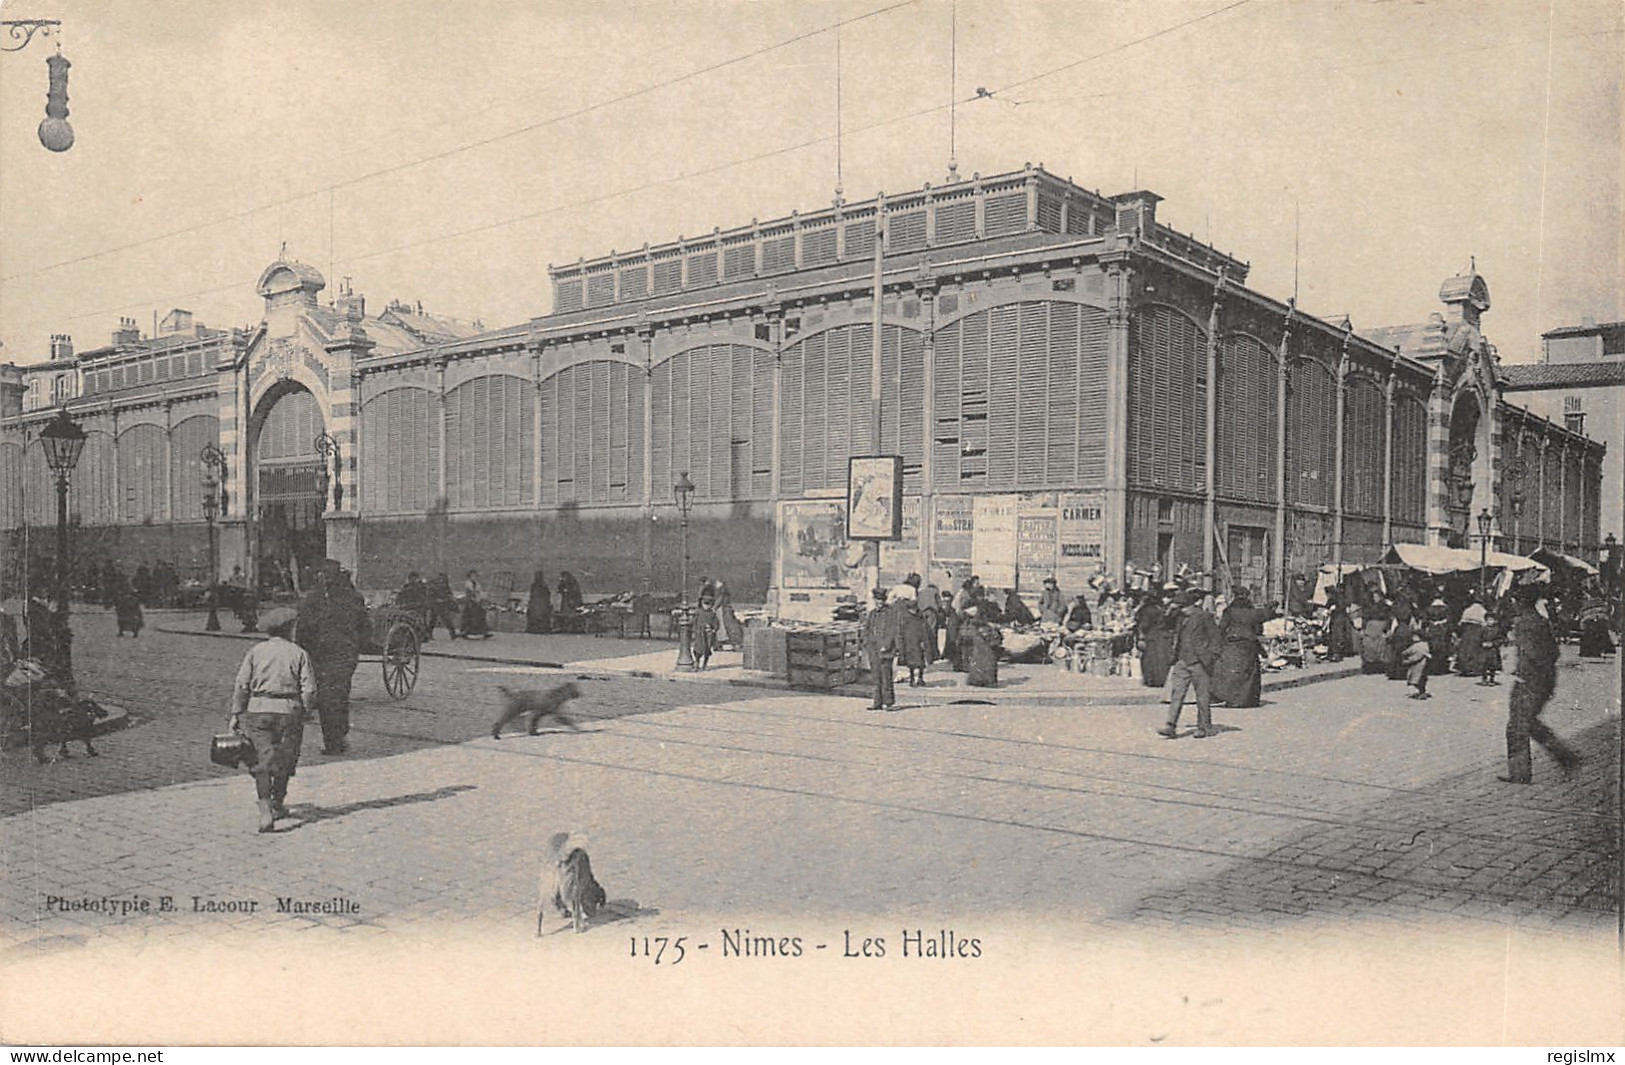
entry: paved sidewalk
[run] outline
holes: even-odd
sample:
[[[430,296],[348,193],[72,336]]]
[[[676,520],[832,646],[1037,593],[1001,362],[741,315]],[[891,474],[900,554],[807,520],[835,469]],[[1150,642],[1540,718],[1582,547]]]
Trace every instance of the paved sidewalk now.
[[[480,640],[438,638],[422,646],[423,657],[687,681],[692,680],[782,691],[796,691],[785,677],[743,667],[742,652],[718,651],[705,671],[678,671],[675,646],[669,641],[555,634],[539,635],[499,632]],[[998,688],[972,687],[944,661],[930,666],[925,687],[912,689],[899,680],[897,696],[904,705],[963,703],[1054,705],[1148,705],[1167,701],[1165,689],[1149,689],[1138,681],[1074,673],[1054,664],[1000,663]],[[1356,662],[1322,663],[1263,674],[1262,685],[1264,695],[1357,675],[1360,665]],[[203,632],[203,615],[167,618],[160,632],[231,639],[256,639],[260,637],[235,631]],[[819,693],[871,700],[872,683],[867,680]]]
[[[139,1027],[154,1017],[199,1017],[226,1041],[276,1040],[275,1019],[243,1008],[242,989],[271,971],[299,996],[301,1032],[316,1040],[479,1042],[500,1029],[518,1042],[600,1040],[676,1032],[696,1002],[738,1014],[738,1026],[706,1032],[722,1042],[772,1037],[775,1018],[861,1016],[876,1039],[946,1040],[966,1017],[1020,1018],[1042,1002],[1062,1042],[1618,1042],[1612,902],[1618,869],[1613,664],[1580,664],[1567,653],[1548,722],[1589,756],[1572,780],[1538,753],[1533,788],[1502,786],[1506,690],[1443,677],[1426,704],[1379,676],[1280,692],[1260,708],[1218,712],[1219,737],[1169,742],[1154,736],[1155,706],[917,703],[897,714],[868,714],[855,699],[599,673],[579,652],[561,656],[584,681],[579,729],[488,737],[496,687],[559,672],[469,655],[437,660],[410,699],[394,704],[367,678],[349,758],[306,757],[289,793],[295,820],[260,836],[249,779],[208,765],[203,750],[243,643],[156,632],[132,642],[90,623],[81,635],[86,681],[130,701],[134,725],[108,741],[104,757],[34,768],[22,751],[5,756],[5,787],[46,781],[0,823],[0,1005],[43,1042],[89,1020],[122,1019],[110,1042],[176,1042],[175,1029]],[[552,914],[535,937],[540,857],[551,833],[583,833],[613,907],[579,937]],[[900,954],[905,929],[977,938],[982,960],[922,965]],[[723,932],[804,939],[803,960],[724,957]],[[642,940],[683,935],[692,951],[680,970],[636,954]],[[886,939],[889,955],[872,967],[842,957],[845,933]]]

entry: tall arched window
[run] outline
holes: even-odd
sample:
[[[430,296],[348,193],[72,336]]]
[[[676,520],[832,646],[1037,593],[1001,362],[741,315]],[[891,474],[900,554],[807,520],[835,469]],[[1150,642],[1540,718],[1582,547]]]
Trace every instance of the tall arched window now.
[[[1276,354],[1255,337],[1234,333],[1219,340],[1219,380],[1216,435],[1216,490],[1222,496],[1255,502],[1272,502],[1275,496],[1277,415],[1276,406]]]
[[[1153,305],[1132,316],[1129,361],[1129,416],[1127,465],[1130,482],[1136,485],[1198,491],[1205,487],[1206,379],[1206,333],[1195,321],[1171,308]]]
[[[532,385],[521,377],[505,374],[490,374],[467,380],[448,393],[446,403],[446,481],[449,507],[466,511],[533,504],[533,464],[536,457],[535,424]]]
[[[362,408],[363,466],[367,474],[362,480],[362,507],[373,513],[426,512],[437,505],[440,442],[434,398],[426,388],[412,385],[392,387],[367,399]]]
[[[622,361],[595,360],[566,367],[541,382],[542,415],[541,474],[543,503],[641,501],[643,497],[644,371]]]

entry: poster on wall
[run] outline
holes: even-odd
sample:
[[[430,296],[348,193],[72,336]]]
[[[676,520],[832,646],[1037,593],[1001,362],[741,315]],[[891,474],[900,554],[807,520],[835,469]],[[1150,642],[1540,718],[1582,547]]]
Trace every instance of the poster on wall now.
[[[786,589],[840,589],[849,587],[856,578],[855,571],[863,560],[863,546],[848,544],[846,537],[846,510],[843,500],[791,500],[780,505],[779,554],[782,570],[782,586]]]
[[[1071,595],[1087,587],[1089,579],[1102,571],[1104,564],[1103,548],[1104,536],[1104,494],[1101,490],[1077,493],[1063,493],[1059,498],[1056,574],[1060,587]]]
[[[962,580],[970,575],[974,518],[974,497],[966,495],[946,495],[934,497],[934,514],[932,570],[929,579],[943,588],[957,588]]]
[[[1016,575],[1019,495],[987,495],[974,497],[971,566],[972,573],[979,576],[984,587],[1002,589],[1015,587]]]
[[[902,535],[902,509],[903,461],[901,456],[855,456],[850,458],[847,488],[847,520],[846,539],[854,540],[897,541]]]
[[[1038,513],[1024,512],[1018,516],[1017,558],[1019,590],[1025,593],[1037,594],[1042,588],[1043,580],[1056,572],[1058,513],[1052,506]]]
[[[901,536],[898,541],[880,543],[880,586],[889,588],[900,583],[911,573],[925,574],[920,538],[921,499],[917,497],[905,497],[902,504]]]

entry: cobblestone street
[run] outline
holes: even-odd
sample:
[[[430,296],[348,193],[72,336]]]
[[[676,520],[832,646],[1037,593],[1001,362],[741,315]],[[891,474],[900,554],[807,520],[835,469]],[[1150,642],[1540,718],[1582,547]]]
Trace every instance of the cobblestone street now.
[[[151,631],[138,641],[109,639],[92,613],[81,619],[77,658],[87,688],[129,709],[133,724],[98,741],[103,756],[34,767],[26,750],[6,752],[0,793],[7,864],[0,895],[9,1025],[69,1016],[25,989],[88,964],[107,974],[174,950],[235,972],[235,945],[286,944],[287,959],[360,966],[429,947],[445,966],[418,970],[417,994],[451,981],[462,952],[496,951],[497,966],[581,961],[607,967],[630,990],[671,970],[626,957],[642,937],[688,935],[688,971],[718,964],[721,928],[800,938],[816,965],[873,933],[899,958],[902,927],[976,938],[986,960],[975,981],[1000,973],[1012,995],[1052,967],[1114,994],[1092,994],[1071,1022],[1126,1042],[1148,1038],[1211,951],[1245,950],[1249,958],[1394,965],[1410,951],[1434,965],[1468,951],[1455,979],[1497,980],[1494,1000],[1455,1007],[1478,1041],[1531,1038],[1578,1017],[1618,1037],[1613,976],[1509,1022],[1496,972],[1577,957],[1612,972],[1617,831],[1612,663],[1580,663],[1568,652],[1547,722],[1580,745],[1587,763],[1568,781],[1538,752],[1534,787],[1502,785],[1506,691],[1446,676],[1420,705],[1381,677],[1353,677],[1267,695],[1264,707],[1214,713],[1226,731],[1209,741],[1158,739],[1159,706],[937,705],[871,715],[854,699],[428,658],[419,687],[403,704],[389,701],[369,662],[357,674],[352,755],[326,759],[312,740],[289,795],[295,821],[270,837],[257,834],[249,779],[207,764],[207,739],[222,723],[229,679],[247,643]],[[561,829],[583,834],[612,903],[587,936],[534,935],[537,869],[547,838]],[[582,730],[488,737],[500,685],[541,684],[583,675]],[[1237,1012],[1174,1024],[1176,1040],[1243,1040],[1249,1024],[1310,1024],[1245,1008],[1246,987],[1229,988]],[[1346,1004],[1325,1022],[1352,1041],[1380,1009]],[[280,913],[277,899],[344,900],[343,912]],[[70,907],[103,897],[151,909],[132,913]],[[765,963],[739,980],[777,982],[794,975]],[[119,986],[112,976],[85,991],[92,1001]],[[193,987],[183,997],[203,1008],[212,993]]]

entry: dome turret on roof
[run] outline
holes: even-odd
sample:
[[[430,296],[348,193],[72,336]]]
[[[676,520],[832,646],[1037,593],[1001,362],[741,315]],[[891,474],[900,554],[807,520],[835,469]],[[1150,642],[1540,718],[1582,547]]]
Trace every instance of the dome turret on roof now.
[[[312,266],[292,260],[278,259],[265,269],[255,288],[262,298],[269,300],[292,293],[299,293],[305,302],[315,303],[316,294],[327,286],[322,274]]]

